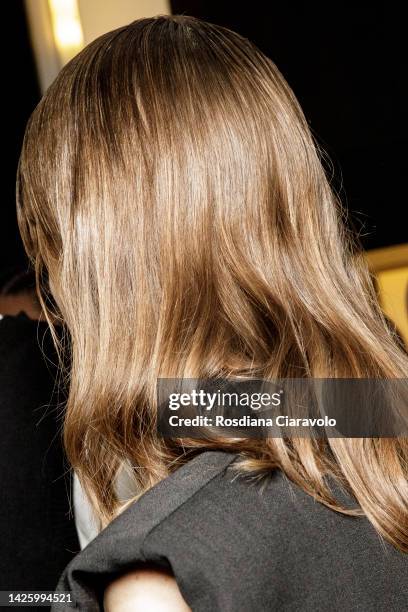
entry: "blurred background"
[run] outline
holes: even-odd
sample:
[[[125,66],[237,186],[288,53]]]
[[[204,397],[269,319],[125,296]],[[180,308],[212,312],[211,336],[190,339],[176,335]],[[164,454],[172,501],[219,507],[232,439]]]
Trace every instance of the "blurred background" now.
[[[348,211],[350,225],[358,233],[367,258],[375,277],[381,303],[386,313],[408,344],[408,254],[406,212],[407,91],[405,45],[405,21],[398,3],[349,5],[338,3],[325,10],[316,3],[237,2],[201,0],[44,0],[16,0],[5,4],[8,47],[5,56],[13,59],[5,62],[7,91],[3,97],[6,104],[4,132],[5,185],[0,228],[0,313],[18,311],[21,306],[13,296],[32,281],[26,274],[27,263],[19,236],[15,212],[15,175],[25,124],[34,107],[62,66],[84,46],[101,34],[139,18],[168,13],[185,13],[228,27],[251,39],[276,63],[299,99],[315,137],[327,153],[326,172]]]

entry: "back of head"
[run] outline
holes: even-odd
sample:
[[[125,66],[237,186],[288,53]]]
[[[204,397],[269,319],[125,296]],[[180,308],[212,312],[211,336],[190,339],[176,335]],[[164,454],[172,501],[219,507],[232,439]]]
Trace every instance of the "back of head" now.
[[[146,468],[134,474],[145,488],[167,473],[169,462],[183,453],[189,442],[168,444],[155,433],[157,378],[243,376],[270,377],[402,377],[407,369],[406,357],[394,342],[375,301],[368,273],[355,256],[340,219],[341,209],[328,184],[306,120],[290,88],[272,62],[245,38],[227,29],[182,15],[139,20],[98,38],[65,66],[34,112],[27,128],[18,174],[18,215],[22,235],[39,277],[45,269],[72,343],[72,366],[64,436],[69,457],[93,497],[101,516],[109,520],[119,508],[112,481],[123,461]],[[285,442],[271,439],[234,442],[252,457],[251,470],[277,466],[322,502],[339,509],[322,479],[326,469],[346,481],[379,531],[401,548],[408,547],[408,531],[394,525],[406,502],[406,493],[385,484],[387,474],[394,480],[403,474],[404,440],[380,440],[381,453],[369,448],[370,441],[328,441],[324,446],[309,440]],[[378,464],[368,480],[360,460],[363,446]],[[381,494],[390,502],[387,516],[379,511]],[[383,478],[382,494],[374,489]]]

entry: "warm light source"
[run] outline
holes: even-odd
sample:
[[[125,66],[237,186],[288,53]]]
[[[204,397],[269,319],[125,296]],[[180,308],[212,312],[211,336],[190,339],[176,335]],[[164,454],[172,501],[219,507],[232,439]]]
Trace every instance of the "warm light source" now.
[[[52,21],[53,31],[55,42],[62,64],[67,62],[82,49],[84,45],[84,41],[77,0],[48,0]]]

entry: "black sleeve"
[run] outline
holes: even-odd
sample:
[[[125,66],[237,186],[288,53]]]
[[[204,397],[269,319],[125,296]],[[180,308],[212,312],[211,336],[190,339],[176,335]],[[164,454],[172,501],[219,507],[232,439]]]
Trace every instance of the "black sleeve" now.
[[[408,557],[380,539],[367,518],[346,516],[316,502],[314,498],[292,483],[278,469],[264,482],[241,475],[231,468],[236,456],[222,451],[207,451],[194,458],[151,489],[113,521],[69,564],[58,583],[57,592],[70,591],[72,600],[70,604],[53,604],[53,612],[78,610],[102,612],[104,588],[117,576],[146,563],[172,571],[184,599],[193,612],[322,612],[347,610],[348,612],[406,610],[406,588]]]
[[[219,584],[223,574],[211,563],[214,543],[209,538],[206,547],[201,540],[207,534],[204,525],[197,531],[189,528],[191,502],[198,495],[210,496],[211,484],[217,481],[235,458],[233,454],[215,451],[203,453],[156,485],[112,522],[78,555],[71,562],[63,573],[58,584],[57,593],[70,592],[72,601],[68,603],[54,603],[52,611],[85,610],[89,612],[102,612],[104,590],[109,582],[117,576],[143,564],[153,565],[173,572],[185,600],[194,611],[219,612]],[[173,519],[176,515],[182,521],[183,529],[174,528]],[[217,571],[218,576],[213,584],[209,584],[210,571],[213,577]],[[225,544],[225,537],[217,537],[218,545]],[[222,529],[224,524],[217,521],[215,525]],[[223,563],[225,559],[220,555],[219,562]],[[183,519],[186,511],[187,521]],[[201,515],[203,523],[205,516]]]
[[[69,496],[70,480],[64,460],[60,434],[61,418],[57,404],[62,398],[56,392],[56,357],[47,323],[30,320],[25,313],[21,312],[16,316],[5,315],[0,321],[0,481],[2,493],[0,508],[0,533],[1,543],[0,566],[0,590],[54,590],[61,571],[79,549],[74,521],[69,509]]]

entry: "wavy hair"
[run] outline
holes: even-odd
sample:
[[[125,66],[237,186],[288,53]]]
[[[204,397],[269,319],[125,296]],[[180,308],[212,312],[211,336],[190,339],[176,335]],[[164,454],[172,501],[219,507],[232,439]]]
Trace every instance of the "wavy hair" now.
[[[156,378],[203,378],[249,376],[266,379],[292,377],[404,378],[408,371],[406,354],[399,348],[380,311],[369,274],[344,225],[342,209],[327,180],[318,150],[297,100],[275,65],[246,39],[230,30],[186,16],[161,16],[137,21],[97,38],[65,66],[31,115],[25,135],[17,177],[17,214],[22,238],[37,275],[37,291],[60,355],[69,345],[68,394],[64,419],[64,440],[67,453],[104,526],[123,508],[115,489],[116,474],[126,464],[140,491],[145,491],[197,452],[216,447],[240,453],[239,470],[260,476],[278,468],[318,501],[341,513],[366,515],[379,533],[401,551],[408,551],[408,519],[407,438],[401,438],[164,440],[157,433]],[[348,490],[357,502],[355,510],[340,505],[328,485],[328,475]],[[55,328],[56,321],[67,331],[68,345],[62,346]]]

